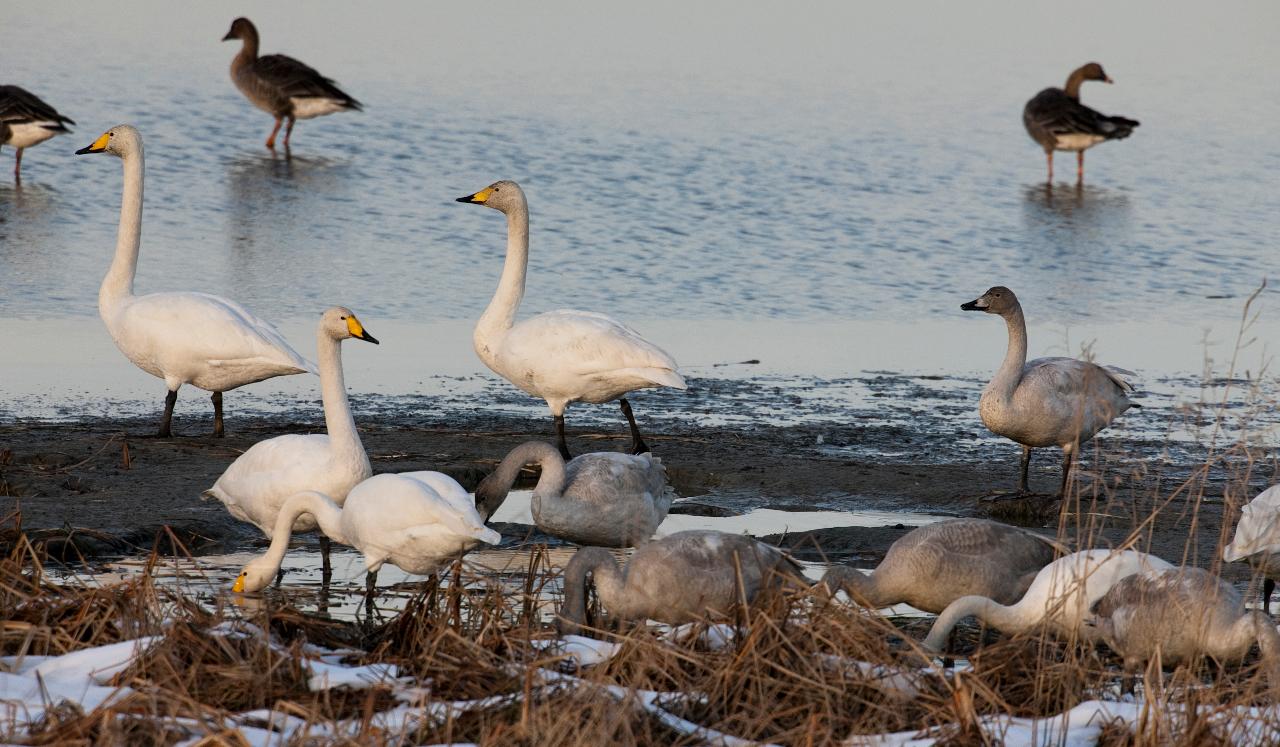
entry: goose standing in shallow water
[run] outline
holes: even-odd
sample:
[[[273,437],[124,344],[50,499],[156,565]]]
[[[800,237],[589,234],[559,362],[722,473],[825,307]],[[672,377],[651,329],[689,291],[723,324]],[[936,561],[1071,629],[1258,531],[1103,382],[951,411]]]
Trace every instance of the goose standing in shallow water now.
[[[1040,570],[1054,560],[1056,543],[1034,532],[988,520],[963,518],[943,521],[916,528],[893,543],[877,568],[869,575],[849,567],[833,566],[825,575],[821,583],[832,592],[843,589],[855,602],[877,609],[905,602],[918,609],[937,614],[956,599],[965,596],[979,595],[1007,605],[1016,602],[1029,587]]]
[[[946,607],[936,620],[922,646],[929,651],[939,652],[953,628],[966,617],[975,616],[988,625],[1008,634],[1023,632],[1046,622],[1055,633],[1066,636],[1081,632],[1087,639],[1096,629],[1082,627],[1093,605],[1124,577],[1147,571],[1173,569],[1171,565],[1159,557],[1135,551],[1115,551],[1096,549],[1071,554],[1058,559],[1041,570],[1023,596],[1013,605],[1004,605],[984,596],[961,597]]]
[[[191,292],[172,292],[134,295],[133,286],[140,245],[144,171],[144,152],[141,134],[131,125],[118,125],[76,154],[107,153],[122,158],[124,175],[123,195],[115,257],[99,291],[99,312],[120,352],[141,369],[165,380],[168,391],[158,437],[170,437],[173,411],[180,385],[188,383],[211,392],[215,412],[214,437],[223,436],[222,392],[276,376],[316,372],[315,366],[293,350],[276,329],[233,301],[214,295]]]
[[[243,41],[242,48],[231,63],[231,78],[236,86],[254,105],[275,117],[274,127],[265,145],[274,150],[276,136],[283,120],[288,120],[283,145],[288,149],[292,130],[297,119],[308,119],[341,111],[359,111],[363,108],[358,101],[337,87],[334,81],[294,58],[283,55],[268,55],[259,57],[259,35],[255,26],[246,18],[241,17],[234,20],[223,41],[238,39]]]
[[[364,481],[350,491],[344,505],[340,507],[326,496],[314,491],[301,492],[284,502],[272,532],[272,541],[267,553],[245,565],[232,587],[235,592],[256,591],[266,587],[279,571],[295,522],[306,513],[314,516],[322,532],[334,540],[363,552],[367,573],[367,589],[371,599],[377,571],[385,563],[390,563],[409,573],[424,575],[434,573],[445,563],[479,543],[497,544],[501,539],[499,534],[485,525],[464,491],[460,500],[456,493],[439,491],[432,487],[441,474],[428,472],[377,475]]]
[[[1272,686],[1280,685],[1280,635],[1270,617],[1261,611],[1246,611],[1241,595],[1229,584],[1201,568],[1186,567],[1131,575],[1121,580],[1097,602],[1091,624],[1100,638],[1122,658],[1127,673],[1139,671],[1146,662],[1157,658],[1164,666],[1173,667],[1206,655],[1220,662],[1237,662],[1244,659],[1255,642],[1259,644]]]
[[[1078,180],[1083,181],[1084,150],[1107,140],[1127,138],[1140,123],[1124,117],[1104,115],[1080,103],[1079,92],[1081,84],[1087,80],[1103,81],[1109,84],[1113,82],[1099,63],[1089,63],[1071,72],[1064,88],[1047,87],[1025,104],[1023,115],[1024,125],[1030,137],[1042,146],[1046,154],[1049,184],[1053,179],[1053,152],[1057,150],[1077,152],[1078,168]]]
[[[256,443],[233,462],[204,495],[219,499],[236,519],[257,525],[269,538],[273,534],[278,516],[286,500],[302,491],[318,491],[339,506],[343,505],[350,490],[372,475],[372,469],[351,414],[341,361],[341,340],[353,338],[379,344],[348,308],[332,307],[323,314],[317,329],[317,345],[326,434],[283,435]],[[317,526],[314,516],[304,515],[292,524],[292,532],[313,531]],[[330,569],[328,538],[321,536],[323,574],[327,579]]]
[[[560,634],[576,634],[586,622],[586,577],[591,574],[599,601],[611,617],[620,620],[654,620],[675,625],[710,618],[730,618],[739,601],[752,602],[760,592],[791,582],[806,589],[809,585],[797,564],[777,548],[746,536],[690,529],[639,546],[630,559],[624,572],[606,548],[588,546],[579,550],[564,568],[564,601],[556,623]]]
[[[530,504],[535,523],[542,532],[579,544],[618,547],[632,546],[649,539],[668,513],[674,494],[666,481],[666,471],[659,459],[649,454],[632,455],[606,452],[583,454],[566,463],[555,447],[543,442],[533,441],[517,446],[503,459],[495,470],[480,483],[475,492],[475,502],[482,517],[487,520],[505,500],[521,468],[532,461],[539,464],[542,470]]]
[[[30,92],[16,85],[0,85],[0,145],[9,145],[16,148],[14,172],[15,181],[21,182],[21,164],[24,149],[45,141],[59,134],[71,132],[66,126],[76,122],[60,114],[51,106]]]
[[[1275,579],[1280,578],[1280,484],[1265,490],[1244,506],[1236,527],[1232,542],[1223,549],[1222,557],[1227,563],[1245,560],[1264,575],[1262,596],[1263,609],[1269,612],[1270,600],[1275,587]]]
[[[572,310],[552,311],[515,323],[515,316],[524,293],[529,244],[528,201],[517,183],[504,180],[456,201],[483,205],[505,213],[508,225],[508,247],[501,280],[491,302],[478,322],[473,335],[474,348],[485,365],[524,391],[546,401],[553,416],[560,452],[566,461],[571,458],[564,434],[564,410],[569,403],[580,401],[597,404],[617,399],[630,427],[634,454],[649,451],[639,432],[626,394],[639,389],[664,386],[685,390],[687,386],[672,357],[627,326],[603,314]]]
[[[1074,455],[1078,448],[1129,408],[1139,406],[1128,399],[1134,389],[1131,371],[1066,357],[1047,357],[1027,361],[1027,334],[1023,312],[1015,293],[1001,285],[990,289],[976,300],[961,305],[961,309],[999,315],[1006,321],[1009,339],[1006,355],[1000,367],[983,391],[980,400],[980,414],[983,424],[992,432],[1021,444],[1023,448],[1019,485],[1019,492],[1027,493],[1031,449],[1035,447],[1060,446],[1064,454],[1062,481],[1059,496],[1065,497]]]

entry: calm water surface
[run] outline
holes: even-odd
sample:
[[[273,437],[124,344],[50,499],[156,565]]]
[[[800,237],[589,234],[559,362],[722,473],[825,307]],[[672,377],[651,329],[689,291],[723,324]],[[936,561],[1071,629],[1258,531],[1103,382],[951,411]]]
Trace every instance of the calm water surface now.
[[[137,291],[196,289],[230,296],[284,326],[300,351],[312,352],[311,319],[328,304],[349,304],[373,328],[402,325],[400,368],[352,386],[409,392],[433,370],[462,374],[484,370],[468,349],[468,324],[486,305],[501,268],[505,228],[500,214],[452,201],[502,177],[520,181],[530,197],[532,242],[526,313],[568,306],[606,311],[636,324],[691,365],[710,347],[790,371],[901,369],[958,373],[987,372],[1000,357],[1004,334],[995,320],[966,318],[957,307],[997,282],[1017,290],[1033,323],[1032,354],[1072,352],[1092,338],[1111,361],[1145,371],[1197,371],[1206,330],[1217,348],[1230,345],[1244,298],[1280,266],[1275,80],[1280,53],[1267,37],[1280,17],[1273,3],[1086,5],[1077,21],[1017,4],[979,4],[983,11],[921,4],[878,9],[819,3],[786,11],[658,3],[643,10],[497,3],[481,12],[432,4],[389,3],[374,14],[347,4],[279,4],[256,12],[265,51],[291,53],[339,80],[368,110],[299,123],[291,159],[264,150],[270,120],[232,89],[226,70],[237,44],[219,44],[233,11],[124,0],[105,18],[64,1],[8,9],[0,69],[78,121],[77,131],[28,151],[23,186],[0,177],[0,314],[11,342],[0,364],[6,400],[70,388],[88,391],[112,376],[148,392],[159,385],[110,353],[87,375],[64,361],[102,331],[95,296],[113,250],[121,183],[120,163],[111,157],[70,155],[112,124],[133,122],[147,138],[146,206]],[[1102,60],[1118,85],[1085,87],[1087,103],[1143,121],[1133,138],[1089,151],[1087,185],[1043,184],[1043,157],[1020,126],[1022,102],[1090,57]],[[1262,342],[1279,342],[1274,285],[1260,297]],[[1155,9],[1174,22],[1159,30],[1147,22]],[[1059,176],[1074,176],[1070,154],[1058,158]]]

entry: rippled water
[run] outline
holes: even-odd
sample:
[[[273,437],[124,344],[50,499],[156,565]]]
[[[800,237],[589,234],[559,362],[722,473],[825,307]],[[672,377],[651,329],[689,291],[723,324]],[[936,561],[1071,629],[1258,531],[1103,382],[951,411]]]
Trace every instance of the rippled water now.
[[[1273,72],[1280,54],[1267,37],[1280,13],[1270,2],[1219,7],[1099,4],[1072,20],[1024,7],[854,9],[835,3],[788,11],[666,4],[585,13],[570,4],[493,5],[484,11],[400,3],[370,14],[348,4],[283,5],[258,11],[264,50],[290,52],[321,69],[366,103],[368,111],[301,122],[288,160],[261,147],[271,122],[233,90],[225,70],[237,46],[218,43],[231,15],[223,9],[125,0],[105,18],[58,1],[8,9],[0,69],[80,122],[76,132],[29,150],[22,189],[0,177],[0,319],[83,319],[88,334],[97,334],[96,291],[113,249],[121,180],[119,162],[106,156],[71,156],[111,124],[133,121],[146,136],[148,179],[138,290],[196,289],[233,296],[266,317],[303,328],[296,346],[312,349],[304,321],[332,302],[350,304],[376,330],[378,321],[425,322],[473,319],[486,304],[501,268],[505,225],[497,213],[452,201],[501,177],[518,179],[530,195],[533,240],[526,312],[569,306],[607,311],[627,320],[735,321],[734,334],[749,339],[754,320],[918,326],[920,348],[949,335],[962,303],[996,282],[1016,288],[1033,322],[1106,340],[1108,325],[1152,325],[1149,335],[1206,326],[1225,340],[1245,296],[1276,269],[1280,224],[1274,175],[1280,165]],[[1086,87],[1086,102],[1144,121],[1132,138],[1089,151],[1087,185],[1043,184],[1043,157],[1021,129],[1023,101],[1092,55],[1104,61],[1118,85]],[[810,349],[851,346],[864,370],[895,365],[880,347],[911,347],[911,340],[830,338],[814,332]],[[8,324],[26,355],[42,358],[48,327]],[[938,358],[937,371],[984,371],[994,362],[984,353]],[[1004,344],[998,324],[970,320],[973,338]],[[1147,21],[1154,7],[1184,22],[1156,30]],[[756,357],[794,348],[764,340]],[[1266,316],[1278,296],[1271,287],[1258,305]],[[1059,157],[1059,176],[1073,175],[1070,154]],[[1034,355],[1062,342],[1056,339],[1032,344]]]

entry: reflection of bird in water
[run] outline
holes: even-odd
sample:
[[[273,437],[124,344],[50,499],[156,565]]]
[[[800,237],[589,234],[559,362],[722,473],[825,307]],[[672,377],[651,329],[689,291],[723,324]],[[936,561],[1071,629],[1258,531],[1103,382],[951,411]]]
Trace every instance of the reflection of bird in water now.
[[[57,135],[70,132],[65,124],[76,124],[73,120],[60,114],[51,106],[30,92],[16,85],[1,85],[0,90],[0,145],[9,145],[17,148],[14,172],[15,181],[21,183],[21,164],[24,149],[41,143]]]
[[[241,17],[234,20],[223,40],[241,39],[243,43],[242,48],[231,63],[231,76],[235,85],[254,105],[275,117],[275,125],[265,145],[274,150],[276,136],[283,120],[288,120],[283,144],[288,150],[292,130],[297,119],[307,119],[347,110],[361,111],[361,104],[336,86],[332,80],[321,75],[314,69],[295,59],[284,55],[268,55],[259,57],[259,35],[255,26],[246,18]]]
[[[1023,453],[1018,490],[1022,493],[1028,493],[1028,475],[1032,447],[1060,446],[1064,455],[1062,478],[1059,496],[1065,496],[1074,456],[1081,443],[1086,442],[1129,408],[1137,405],[1128,399],[1135,390],[1131,371],[1067,357],[1047,357],[1027,361],[1027,333],[1022,307],[1012,290],[997,285],[973,301],[962,304],[961,309],[999,315],[1006,321],[1008,335],[1008,349],[1003,362],[983,391],[979,403],[982,422],[991,431],[1023,445]]]
[[[1089,63],[1072,72],[1063,88],[1045,88],[1024,106],[1023,121],[1029,135],[1045,149],[1049,182],[1053,181],[1053,150],[1077,151],[1078,165],[1078,182],[1083,180],[1085,150],[1107,140],[1127,138],[1140,122],[1122,117],[1104,115],[1082,104],[1079,99],[1080,86],[1086,80],[1097,80],[1112,83],[1099,63]]]

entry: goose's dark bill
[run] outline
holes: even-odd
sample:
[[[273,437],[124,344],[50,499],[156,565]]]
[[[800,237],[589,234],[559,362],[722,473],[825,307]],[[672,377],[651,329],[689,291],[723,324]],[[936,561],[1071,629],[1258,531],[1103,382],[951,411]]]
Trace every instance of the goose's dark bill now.
[[[960,308],[966,311],[981,311],[985,310],[985,305],[979,305],[982,299],[980,298],[969,302],[963,303]]]

